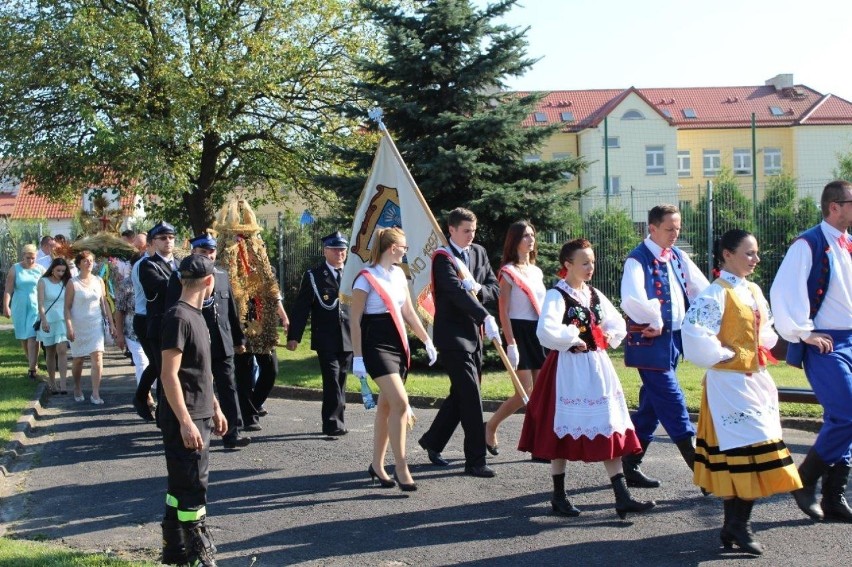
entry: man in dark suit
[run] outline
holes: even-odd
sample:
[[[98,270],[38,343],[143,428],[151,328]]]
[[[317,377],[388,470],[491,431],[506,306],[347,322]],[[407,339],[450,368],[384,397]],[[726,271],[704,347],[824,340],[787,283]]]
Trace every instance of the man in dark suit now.
[[[344,422],[346,376],[352,360],[348,306],[340,304],[338,297],[341,276],[347,254],[348,242],[339,231],[322,238],[325,261],[305,273],[292,314],[287,339],[287,350],[295,350],[302,338],[309,314],[311,319],[311,349],[317,352],[323,379],[322,432],[328,435],[338,436],[347,434]]]
[[[147,302],[147,320],[146,339],[151,350],[149,365],[153,366],[153,371],[144,373],[137,388],[133,406],[143,416],[142,405],[147,409],[147,399],[154,381],[159,377],[162,366],[161,346],[160,342],[162,318],[166,310],[166,298],[169,278],[176,268],[179,261],[173,254],[175,243],[175,227],[163,220],[148,231],[148,241],[153,244],[154,253],[139,262],[139,280]],[[158,388],[158,398],[161,393]]]
[[[477,217],[468,209],[458,208],[450,212],[448,219],[450,238],[448,247],[437,249],[432,261],[433,294],[435,307],[433,340],[439,353],[439,360],[450,377],[450,393],[441,406],[429,430],[420,438],[419,443],[427,452],[430,460],[434,465],[445,466],[449,463],[440,455],[460,422],[464,433],[465,472],[476,477],[493,477],[495,472],[486,465],[485,431],[480,393],[483,344],[479,328],[484,324],[486,336],[490,339],[499,338],[499,330],[495,319],[483,305],[495,301],[499,292],[499,285],[483,247],[472,243],[476,232]]]
[[[234,373],[234,354],[245,352],[245,337],[242,330],[228,274],[219,267],[214,267],[214,288],[212,294],[202,305],[202,313],[209,331],[211,347],[212,372],[220,407],[227,420],[229,429],[223,436],[223,444],[226,449],[236,449],[248,445],[251,441],[250,437],[241,436],[239,430],[243,425]],[[206,232],[190,240],[192,254],[203,255],[215,263],[217,251],[217,241]],[[166,302],[168,309],[179,299],[182,287],[176,271],[170,277]]]

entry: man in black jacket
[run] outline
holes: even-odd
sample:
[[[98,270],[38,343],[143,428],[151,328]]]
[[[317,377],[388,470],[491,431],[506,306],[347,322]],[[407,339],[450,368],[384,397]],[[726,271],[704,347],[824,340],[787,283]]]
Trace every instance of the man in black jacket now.
[[[146,339],[151,350],[149,365],[153,366],[153,371],[144,373],[137,388],[134,400],[134,406],[139,414],[147,419],[151,419],[147,404],[147,399],[154,381],[159,377],[161,369],[161,328],[162,318],[166,310],[166,298],[169,278],[178,265],[179,260],[173,254],[175,243],[175,227],[163,220],[148,231],[148,241],[153,244],[154,253],[140,261],[139,272],[139,280],[147,302],[147,320]],[[158,398],[162,394],[158,388]]]
[[[250,437],[241,436],[239,430],[243,425],[234,373],[234,354],[245,352],[245,337],[242,330],[228,274],[219,267],[214,267],[214,288],[211,296],[203,302],[202,312],[210,334],[212,372],[220,407],[228,422],[229,428],[222,441],[226,449],[236,449],[248,445],[251,441]],[[190,240],[192,254],[203,255],[215,263],[217,251],[217,241],[206,232]],[[167,308],[172,306],[180,297],[181,287],[179,278],[174,272],[169,280],[167,299]]]
[[[352,360],[348,306],[340,304],[338,297],[340,282],[349,244],[339,231],[322,238],[325,261],[305,273],[300,288],[291,317],[287,340],[287,350],[295,350],[302,338],[309,314],[311,319],[311,349],[317,352],[321,368],[323,381],[322,430],[327,435],[338,436],[347,434],[344,422],[346,376]]]
[[[439,362],[445,367],[451,382],[449,395],[442,404],[429,430],[420,438],[419,443],[427,452],[430,460],[434,465],[445,466],[449,463],[440,455],[460,422],[464,433],[465,472],[476,477],[493,477],[495,472],[486,465],[485,431],[480,393],[483,345],[479,327],[483,326],[489,340],[500,337],[495,318],[482,305],[496,301],[499,291],[499,285],[484,248],[472,243],[476,232],[477,217],[468,209],[458,208],[450,212],[448,219],[450,237],[448,246],[437,250],[433,256],[432,264],[433,292],[435,307],[433,340],[439,353]]]

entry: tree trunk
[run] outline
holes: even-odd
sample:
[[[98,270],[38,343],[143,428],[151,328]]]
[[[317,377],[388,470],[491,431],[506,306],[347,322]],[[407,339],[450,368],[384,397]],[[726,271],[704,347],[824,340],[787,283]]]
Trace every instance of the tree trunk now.
[[[199,171],[196,187],[191,194],[185,193],[184,198],[193,235],[197,235],[212,226],[215,213],[212,200],[213,188],[216,181],[216,174],[217,162],[220,151],[219,143],[220,139],[219,133],[207,131],[204,135],[202,142],[202,148]]]

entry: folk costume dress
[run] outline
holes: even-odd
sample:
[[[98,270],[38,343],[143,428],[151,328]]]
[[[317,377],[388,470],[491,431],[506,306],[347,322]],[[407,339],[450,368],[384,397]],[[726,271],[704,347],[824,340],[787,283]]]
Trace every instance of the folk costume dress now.
[[[705,376],[698,426],[694,473],[695,484],[720,497],[736,497],[747,500],[791,491],[801,487],[799,476],[789,451],[783,441],[779,414],[777,389],[765,366],[772,359],[768,349],[774,346],[778,338],[772,328],[772,320],[768,305],[758,285],[723,270],[720,277],[694,301],[685,318],[682,333],[686,360],[708,369]]]
[[[508,314],[519,354],[518,370],[537,370],[541,368],[544,362],[545,354],[536,333],[537,325],[546,290],[541,269],[534,265],[527,265],[523,269],[512,263],[507,263],[498,271],[498,281],[507,281],[511,287],[511,291],[508,297],[499,299],[508,301]]]
[[[628,454],[638,453],[641,449],[629,415],[622,388],[615,370],[605,350],[607,346],[617,347],[626,335],[625,321],[608,299],[596,289],[586,285],[578,291],[563,281],[559,281],[554,288],[546,293],[536,333],[543,347],[551,349],[542,368],[528,404],[518,449],[540,458],[592,462],[609,460]],[[586,343],[588,350],[584,352],[573,349],[582,342]]]

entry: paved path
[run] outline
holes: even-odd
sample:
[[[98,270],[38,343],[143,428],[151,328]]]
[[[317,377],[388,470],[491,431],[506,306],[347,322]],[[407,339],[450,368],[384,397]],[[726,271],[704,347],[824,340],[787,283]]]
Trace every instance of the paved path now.
[[[420,489],[412,494],[371,487],[366,472],[371,452],[373,414],[354,404],[346,411],[350,434],[335,440],[319,434],[319,402],[270,399],[263,432],[253,434],[254,442],[242,451],[225,451],[217,440],[211,453],[210,524],[219,548],[220,565],[250,567],[292,565],[440,565],[513,566],[527,562],[538,565],[741,565],[743,554],[719,552],[718,538],[722,507],[718,499],[700,497],[674,447],[665,437],[653,445],[644,468],[665,481],[662,489],[633,491],[641,497],[657,499],[658,507],[649,514],[618,520],[613,509],[613,496],[602,465],[569,464],[568,486],[573,502],[584,511],[580,518],[566,519],[549,515],[550,481],[549,466],[533,463],[514,449],[523,417],[514,415],[501,430],[501,456],[489,459],[498,476],[489,480],[464,476],[460,433],[454,437],[444,455],[453,461],[447,469],[432,467],[415,441],[433,419],[434,409],[417,409],[419,422],[409,437],[411,469]],[[34,427],[27,433],[24,454],[3,484],[2,522],[8,531],[20,537],[56,539],[71,547],[86,550],[110,550],[127,557],[156,559],[160,542],[159,526],[165,490],[165,470],[158,430],[136,418],[128,402],[133,386],[132,370],[111,353],[102,394],[106,406],[76,403],[68,396],[54,396],[38,409]],[[788,496],[777,496],[755,506],[754,526],[768,551],[762,561],[767,565],[848,565],[852,559],[849,525],[813,524],[804,518]],[[812,433],[786,429],[786,438],[799,461],[814,438]]]

